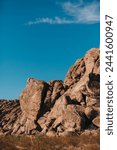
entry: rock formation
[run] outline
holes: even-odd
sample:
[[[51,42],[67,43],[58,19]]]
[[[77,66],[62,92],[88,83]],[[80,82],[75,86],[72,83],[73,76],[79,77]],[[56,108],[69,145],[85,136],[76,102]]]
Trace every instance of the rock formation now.
[[[19,95],[19,100],[14,101],[10,101],[0,100],[0,134],[13,134],[17,135],[28,134],[44,134],[48,136],[78,135],[84,132],[89,129],[95,130],[99,130],[100,100],[100,58],[99,54],[100,52],[98,48],[90,49],[83,58],[77,60],[73,66],[69,70],[65,78],[64,82],[60,80],[51,81],[47,83],[43,81],[30,78],[28,79],[26,87],[22,92],[20,96]]]

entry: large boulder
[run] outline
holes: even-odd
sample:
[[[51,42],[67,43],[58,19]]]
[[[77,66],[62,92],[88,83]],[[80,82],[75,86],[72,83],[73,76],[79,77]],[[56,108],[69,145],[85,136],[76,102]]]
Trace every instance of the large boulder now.
[[[73,66],[69,69],[65,78],[64,83],[69,86],[70,86],[80,81],[84,75],[86,76],[90,74],[90,73],[99,74],[100,74],[100,56],[99,58],[100,52],[98,48],[94,48],[90,50],[89,50],[83,58],[77,60]]]
[[[88,105],[86,106],[98,105],[99,107],[100,99],[100,80],[99,63],[99,49],[90,49],[92,50],[88,51],[86,55],[81,59],[77,61],[76,62],[70,69],[67,74],[64,82],[69,88],[67,91],[67,92],[71,99],[78,101],[81,105]],[[75,76],[78,72],[79,76]],[[79,65],[79,63],[80,61],[80,64],[84,64],[83,65]],[[82,73],[82,69],[84,70]]]
[[[52,108],[50,113],[45,117],[40,118],[38,121],[39,125],[40,123],[41,128],[43,128],[42,132],[47,133],[48,136],[48,131],[50,134],[50,130],[52,131],[56,131],[57,136],[58,135],[62,133],[60,132],[75,132],[73,133],[80,131],[80,130],[85,128],[86,126],[86,121],[87,123],[86,117],[84,113],[84,107],[77,105],[71,103],[73,102],[69,100],[71,99],[66,98],[68,97],[64,95],[58,99],[55,104],[53,108]]]
[[[42,110],[43,108],[44,113],[48,111],[50,111],[50,110],[54,105],[57,99],[64,94],[67,89],[67,86],[63,84],[63,81],[61,80],[51,80],[53,81],[49,81],[48,84],[49,85],[48,88],[44,102],[44,104]]]
[[[19,98],[20,100],[20,105],[23,113],[26,117],[27,118],[31,120],[36,121],[38,116],[39,115],[40,115],[42,105],[43,105],[46,95],[47,89],[48,89],[48,85],[47,83],[43,81],[37,80],[31,78],[29,79],[28,80],[26,87],[22,92]]]
[[[36,122],[38,118],[41,114],[41,110],[45,99],[47,90],[48,88],[48,84],[46,82],[38,80],[36,80],[32,78],[31,78],[29,79],[28,79],[26,87],[22,92],[19,98],[20,99],[20,103],[21,109],[23,114],[26,119],[26,123],[25,124],[27,133],[30,133],[31,130],[36,129],[37,125]]]
[[[25,125],[26,129],[26,132],[29,134],[31,130],[40,129],[41,132],[41,130],[40,126],[37,122],[37,120],[47,112],[50,111],[51,107],[53,107],[53,106],[58,98],[65,92],[65,88],[62,81],[61,80],[57,80],[51,81],[48,83],[45,82],[40,80],[36,80],[32,78],[29,78],[26,87],[22,92],[19,99],[20,99],[20,104],[24,118],[26,119]]]

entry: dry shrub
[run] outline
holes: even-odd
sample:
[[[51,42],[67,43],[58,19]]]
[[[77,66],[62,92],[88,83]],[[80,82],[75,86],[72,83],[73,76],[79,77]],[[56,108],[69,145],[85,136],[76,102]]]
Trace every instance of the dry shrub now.
[[[80,136],[79,139],[80,144],[83,144],[81,145],[86,144],[92,144],[90,143],[95,144],[93,143],[97,144],[100,144],[100,137],[101,136],[97,135],[96,136],[90,135],[89,136],[84,134]]]
[[[84,150],[99,150],[100,148],[98,144],[88,144],[84,146]]]
[[[79,136],[60,137],[56,137],[38,136],[17,136],[19,137],[14,136],[10,136],[0,137],[0,150],[18,150],[22,149],[27,150],[72,150],[99,150],[99,136],[94,136],[80,135],[82,136],[77,137]]]

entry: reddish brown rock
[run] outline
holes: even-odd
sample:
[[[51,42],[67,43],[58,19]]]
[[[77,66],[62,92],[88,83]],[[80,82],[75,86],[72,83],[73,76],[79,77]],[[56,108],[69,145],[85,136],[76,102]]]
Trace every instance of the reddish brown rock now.
[[[51,108],[51,106],[52,108],[58,98],[64,94],[67,89],[67,86],[63,84],[63,81],[59,80],[54,80],[49,82],[48,81],[49,87],[50,88],[48,88],[46,96],[44,102],[45,106],[44,104],[45,109],[50,110]]]
[[[100,116],[97,116],[97,117],[92,120],[94,121],[92,121],[95,126],[100,127]]]
[[[81,129],[85,128],[86,124],[84,123],[86,123],[86,119],[84,113],[84,109],[83,107],[78,105],[79,106],[77,106],[68,100],[67,97],[63,96],[59,98],[56,102],[50,113],[47,116],[47,118],[42,118],[43,122],[38,121],[43,124],[40,124],[43,129],[43,132],[45,132],[45,129],[47,133],[48,131],[48,130],[52,129],[57,132],[58,136],[60,133],[62,136],[61,132],[70,132],[70,133],[74,131],[74,134],[76,131],[80,131]]]
[[[70,69],[67,74],[64,83],[66,84],[70,87],[69,88],[67,91],[67,92],[71,99],[73,99],[77,101],[82,105],[92,106],[93,105],[97,105],[99,106],[100,88],[100,80],[99,63],[99,49],[91,49],[91,50],[87,52],[85,56],[81,59],[77,61],[76,62]],[[79,78],[74,76],[76,72],[79,72],[83,75]],[[85,68],[83,74],[82,71],[82,67]],[[84,65],[79,65],[79,63],[82,64]]]
[[[27,133],[28,133],[32,130],[37,128],[37,126],[36,122],[38,118],[41,114],[41,111],[45,98],[48,87],[48,84],[47,83],[43,81],[37,80],[30,78],[27,83],[26,87],[21,94],[19,98],[20,100],[20,104],[22,111],[23,115],[25,116],[26,120],[25,124]]]
[[[0,134],[6,134],[4,135],[10,134],[12,133],[14,129],[13,128],[16,121],[17,120],[20,118],[22,112],[21,111],[20,105],[18,100],[6,101],[8,100],[1,100],[0,103]]]
[[[91,107],[86,107],[85,110],[85,114],[89,120],[91,120],[95,118],[98,114],[98,112]]]
[[[100,60],[99,55],[100,52],[98,48],[94,48],[92,49],[86,53],[86,54],[83,58],[76,61],[75,63],[69,70],[64,81],[65,84],[69,86],[73,85],[75,83],[80,81],[80,78],[81,80],[84,75],[85,75],[85,76],[90,74],[91,73],[98,74],[100,73],[99,70],[100,72],[99,58]]]
[[[19,98],[20,100],[20,105],[23,113],[25,117],[31,120],[36,121],[38,116],[39,115],[40,115],[41,108],[44,102],[44,101],[48,87],[48,84],[42,81],[38,80],[37,80],[30,78],[27,83],[26,87],[21,94]]]

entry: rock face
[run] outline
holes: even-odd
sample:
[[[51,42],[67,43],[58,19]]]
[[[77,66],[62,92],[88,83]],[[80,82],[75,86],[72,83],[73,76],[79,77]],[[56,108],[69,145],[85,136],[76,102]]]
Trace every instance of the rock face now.
[[[36,122],[38,118],[38,117],[41,113],[41,109],[42,105],[43,105],[47,90],[48,86],[48,84],[42,81],[36,80],[29,78],[31,79],[28,79],[27,85],[25,89],[23,91],[20,96],[20,103],[23,114],[25,116],[26,120],[25,125],[26,123],[26,129],[27,133],[30,133],[30,131],[37,128],[37,126]]]
[[[0,103],[0,135],[3,134],[8,134],[12,133],[14,124],[16,120],[18,120],[22,112],[20,106],[19,102],[18,100],[12,101],[1,100]]]
[[[0,134],[18,134],[16,135],[25,134],[45,134],[48,136],[56,136],[79,135],[84,131],[90,129],[95,130],[99,129],[100,101],[100,58],[99,54],[100,52],[98,48],[95,48],[88,51],[84,57],[76,61],[76,62],[69,70],[66,76],[64,81],[58,80],[51,81],[47,83],[43,81],[34,79],[30,77],[27,82],[26,88],[24,89],[19,97],[19,101],[6,101],[4,100],[0,101]]]

